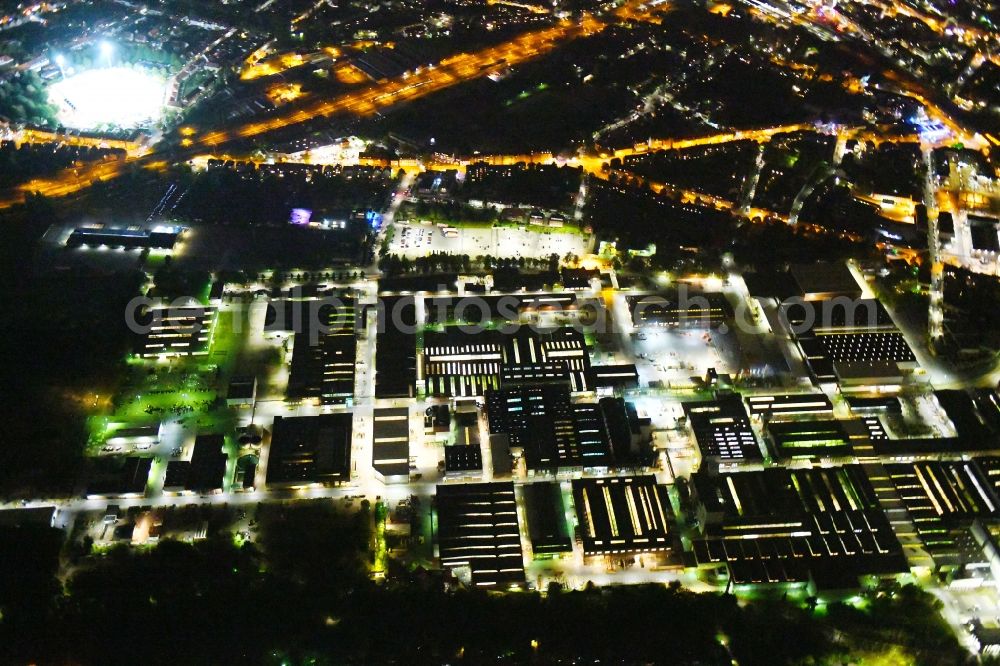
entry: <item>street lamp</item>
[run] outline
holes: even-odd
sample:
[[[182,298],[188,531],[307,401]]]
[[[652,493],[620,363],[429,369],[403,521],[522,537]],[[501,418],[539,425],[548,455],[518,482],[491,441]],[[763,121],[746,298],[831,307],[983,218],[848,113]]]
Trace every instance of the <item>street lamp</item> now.
[[[55,57],[55,61],[60,70],[63,79],[65,79],[65,71],[66,59],[63,54],[57,54]]]

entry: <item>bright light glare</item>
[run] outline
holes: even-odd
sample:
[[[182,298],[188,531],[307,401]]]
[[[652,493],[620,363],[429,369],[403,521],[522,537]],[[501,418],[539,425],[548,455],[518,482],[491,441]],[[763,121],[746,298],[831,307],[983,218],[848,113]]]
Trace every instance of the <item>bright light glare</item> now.
[[[52,84],[49,89],[49,101],[59,108],[58,121],[67,127],[82,129],[94,129],[110,125],[126,128],[132,128],[147,122],[156,122],[162,117],[166,96],[166,82],[164,78],[152,72],[119,67],[88,70]]]
[[[100,47],[101,53],[105,56],[109,56],[114,52],[114,47],[112,43],[105,41],[100,42]]]

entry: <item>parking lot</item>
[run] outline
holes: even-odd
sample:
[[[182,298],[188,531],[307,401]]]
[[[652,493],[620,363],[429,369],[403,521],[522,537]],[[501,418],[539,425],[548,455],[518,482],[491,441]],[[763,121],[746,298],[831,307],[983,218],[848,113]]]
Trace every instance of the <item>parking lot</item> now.
[[[633,340],[637,368],[643,382],[660,381],[667,385],[684,384],[691,376],[704,376],[708,368],[715,368],[718,373],[736,373],[739,369],[739,355],[731,338],[731,333],[725,334],[699,329],[684,329],[645,327],[636,330]]]
[[[457,227],[455,236],[445,236],[442,227],[436,225],[398,222],[390,246],[390,253],[413,258],[434,253],[443,253],[456,255],[508,257],[546,258],[555,253],[561,257],[569,253],[581,255],[588,251],[587,237],[574,230],[564,231],[557,228],[501,226],[475,226]]]

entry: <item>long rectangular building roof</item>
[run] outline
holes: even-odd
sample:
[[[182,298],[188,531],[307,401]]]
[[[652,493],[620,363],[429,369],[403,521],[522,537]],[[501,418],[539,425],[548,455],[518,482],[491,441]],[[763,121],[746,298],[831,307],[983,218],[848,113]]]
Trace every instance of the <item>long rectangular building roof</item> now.
[[[522,585],[525,581],[518,515],[513,482],[437,485],[438,538],[442,565],[450,567],[469,566],[474,586],[481,587]]]
[[[291,371],[288,384],[288,396],[292,398],[343,398],[353,395],[357,339],[357,316],[354,299],[344,296],[333,299],[279,300],[269,304],[267,330],[283,330],[295,333],[292,354]]]
[[[677,292],[627,296],[626,301],[634,326],[674,326],[692,328],[716,328],[733,316],[733,310],[724,294],[716,292]]]
[[[192,306],[168,306],[151,308],[141,316],[140,323],[148,324],[148,330],[140,336],[137,346],[137,353],[141,356],[156,356],[162,354],[194,355],[207,353],[215,314],[214,308],[205,306],[196,305]]]
[[[747,396],[746,401],[751,415],[766,415],[772,418],[787,416],[796,416],[808,414],[819,414],[832,416],[833,412],[832,404],[827,396],[822,393],[767,395]]]
[[[380,298],[382,310],[376,344],[376,379],[375,393],[378,398],[401,397],[409,397],[414,395],[417,377],[416,358],[416,311],[415,298],[409,294],[405,296],[384,296]]]
[[[81,227],[74,230],[70,235],[67,241],[67,247],[79,247],[83,246],[94,247],[103,246],[130,249],[140,248],[169,250],[173,249],[182,230],[151,231],[142,229],[98,228]]]
[[[373,413],[373,435],[372,462],[374,470],[384,478],[408,476],[409,470],[409,413],[407,408],[388,408],[386,409],[375,409]]]
[[[441,332],[427,332],[424,337],[423,373],[429,394],[440,396],[479,396],[489,390],[512,384],[568,382],[573,392],[590,390],[590,362],[585,338],[579,330],[567,327],[541,331],[522,325],[514,331],[485,330],[476,332],[463,330],[459,327],[449,327]]]
[[[575,479],[572,483],[574,500],[584,551],[588,554],[648,552],[669,550],[671,541],[669,522],[672,508],[665,486],[659,485],[651,474],[645,476]]]
[[[907,569],[905,556],[864,469],[859,464],[839,467],[798,469],[771,468],[761,471],[715,475],[699,472],[692,479],[699,503],[707,512],[705,537],[694,541],[694,551],[698,564],[726,563],[734,582],[738,584],[801,581],[811,578],[822,586],[857,587],[857,577],[866,574],[896,573]]]
[[[572,551],[572,542],[567,524],[561,489],[557,482],[537,482],[522,486],[525,502],[529,535],[533,553],[539,555],[560,553]]]

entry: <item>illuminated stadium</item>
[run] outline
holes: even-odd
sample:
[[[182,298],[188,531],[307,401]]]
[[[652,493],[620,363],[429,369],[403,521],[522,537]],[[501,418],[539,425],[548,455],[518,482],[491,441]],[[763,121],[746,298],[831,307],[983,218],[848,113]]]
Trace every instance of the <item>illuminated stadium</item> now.
[[[158,122],[163,114],[167,91],[167,80],[160,74],[147,70],[122,67],[107,67],[79,72],[57,81],[49,87],[49,101],[59,108],[57,119],[64,126],[77,129],[95,129],[110,126],[121,128],[132,128]]]

